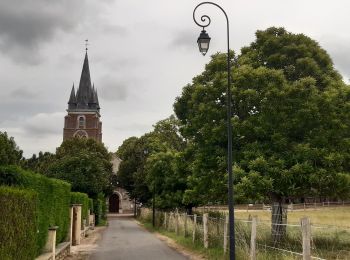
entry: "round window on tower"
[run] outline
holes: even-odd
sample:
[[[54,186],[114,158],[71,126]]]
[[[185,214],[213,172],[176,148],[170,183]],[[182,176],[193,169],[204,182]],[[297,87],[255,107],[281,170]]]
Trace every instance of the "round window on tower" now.
[[[82,130],[79,130],[75,132],[73,136],[73,137],[84,138],[88,138],[88,135],[86,131]]]

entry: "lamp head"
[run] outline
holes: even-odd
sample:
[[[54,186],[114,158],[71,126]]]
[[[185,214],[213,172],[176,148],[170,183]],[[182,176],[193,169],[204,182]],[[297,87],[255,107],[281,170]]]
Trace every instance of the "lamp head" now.
[[[199,51],[204,55],[202,56],[206,55],[207,51],[208,51],[211,38],[209,36],[207,32],[203,29],[200,34],[197,40],[198,46],[199,47]]]

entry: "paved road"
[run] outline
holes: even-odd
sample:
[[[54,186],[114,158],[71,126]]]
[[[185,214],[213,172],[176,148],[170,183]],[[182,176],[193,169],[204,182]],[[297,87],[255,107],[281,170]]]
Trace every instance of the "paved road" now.
[[[96,251],[89,258],[89,260],[113,260],[117,259],[130,260],[173,260],[183,260],[187,258],[169,247],[157,238],[151,233],[140,228],[136,222],[132,218],[124,217],[114,217],[109,219],[109,225],[102,235],[102,238]]]

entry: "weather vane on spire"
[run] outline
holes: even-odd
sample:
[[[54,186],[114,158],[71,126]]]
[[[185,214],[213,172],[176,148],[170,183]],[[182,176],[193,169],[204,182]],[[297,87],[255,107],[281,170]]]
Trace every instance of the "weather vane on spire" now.
[[[88,44],[89,46],[88,39],[86,39],[85,42],[85,49],[87,52],[88,48]]]

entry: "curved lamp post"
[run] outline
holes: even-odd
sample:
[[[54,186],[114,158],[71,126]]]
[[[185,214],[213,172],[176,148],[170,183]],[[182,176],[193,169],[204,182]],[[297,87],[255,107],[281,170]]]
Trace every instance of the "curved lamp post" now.
[[[234,221],[234,216],[233,193],[233,184],[232,161],[232,128],[231,117],[232,113],[231,96],[231,69],[230,58],[229,35],[229,22],[228,17],[226,13],[222,7],[215,3],[211,2],[202,2],[196,6],[193,12],[193,19],[196,24],[200,27],[202,27],[202,30],[198,38],[197,42],[199,47],[199,51],[204,55],[207,53],[211,39],[205,29],[207,27],[210,25],[211,21],[210,17],[207,15],[202,15],[199,23],[196,19],[195,15],[196,11],[200,6],[208,4],[209,5],[213,5],[217,7],[222,11],[225,16],[227,24],[227,126],[228,138],[227,157],[228,183],[229,224],[229,230],[230,258],[231,260],[235,259],[235,244]]]

